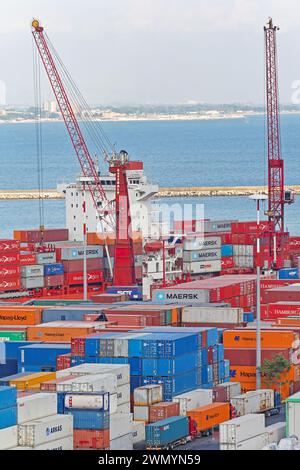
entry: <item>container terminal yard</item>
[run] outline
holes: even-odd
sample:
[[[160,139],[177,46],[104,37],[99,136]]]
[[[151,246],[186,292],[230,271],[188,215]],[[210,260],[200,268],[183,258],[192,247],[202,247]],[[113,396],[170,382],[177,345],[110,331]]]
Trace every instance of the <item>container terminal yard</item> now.
[[[133,161],[125,150],[117,151],[92,117],[88,105],[70,77],[41,23],[33,19],[32,26],[36,70],[34,78],[38,129],[40,86],[38,63],[44,68],[63,118],[81,170],[75,181],[48,192],[41,186],[35,191],[1,191],[1,197],[39,198],[40,227],[24,229],[16,227],[11,238],[0,240],[0,450],[206,450],[300,450],[300,236],[292,236],[285,230],[284,217],[298,190],[284,186],[284,164],[280,148],[276,44],[278,27],[269,19],[264,29],[266,77],[268,188],[181,188],[181,195],[199,191],[221,191],[250,193],[258,217],[254,220],[216,220],[198,218],[175,220],[170,224],[152,219],[152,201],[165,191],[168,196],[177,188],[161,188],[148,180],[141,161]],[[48,228],[43,224],[43,198],[65,197],[66,227]],[[110,171],[102,175],[90,153],[81,129],[82,122],[101,150]],[[39,172],[42,180],[41,134],[38,130]],[[267,201],[268,211],[262,215],[261,201]]]

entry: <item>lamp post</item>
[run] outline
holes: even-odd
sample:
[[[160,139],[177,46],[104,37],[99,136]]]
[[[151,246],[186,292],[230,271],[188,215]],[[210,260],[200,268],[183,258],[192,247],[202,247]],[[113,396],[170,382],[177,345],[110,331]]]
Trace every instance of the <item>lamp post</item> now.
[[[268,196],[264,194],[254,194],[249,196],[250,199],[256,201],[257,217],[257,248],[256,267],[257,275],[256,279],[257,283],[256,288],[256,389],[261,389],[261,374],[260,370],[261,366],[261,316],[260,293],[260,276],[261,272],[260,241],[260,233],[259,229],[260,219],[260,202],[268,199]]]

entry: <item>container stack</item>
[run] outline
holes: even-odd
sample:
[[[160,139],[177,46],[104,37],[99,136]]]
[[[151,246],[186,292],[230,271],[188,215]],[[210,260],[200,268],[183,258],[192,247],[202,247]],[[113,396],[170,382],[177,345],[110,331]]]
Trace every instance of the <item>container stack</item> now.
[[[141,387],[136,387],[133,392],[133,400],[134,408],[133,406],[134,418],[135,421],[140,421],[144,423],[150,423],[150,407],[155,404],[162,402],[163,398],[162,397],[163,393],[162,389],[162,385],[146,385]]]
[[[10,240],[2,239],[0,242],[0,292],[5,292],[18,290],[21,288],[20,269],[20,245],[19,241],[15,240]]]
[[[3,436],[3,440],[4,441],[0,440],[0,448],[3,449],[11,447],[9,446],[14,446],[14,441],[16,432],[17,418],[17,393],[15,388],[11,386],[1,386],[0,389],[0,436]]]
[[[221,237],[204,237],[199,234],[199,236],[189,237],[185,238],[183,242],[183,271],[191,274],[218,273],[221,271]]]

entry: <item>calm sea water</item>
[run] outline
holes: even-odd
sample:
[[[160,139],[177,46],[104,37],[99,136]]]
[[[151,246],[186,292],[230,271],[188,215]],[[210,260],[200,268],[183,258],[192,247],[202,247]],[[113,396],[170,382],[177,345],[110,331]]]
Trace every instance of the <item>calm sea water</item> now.
[[[143,159],[148,178],[162,186],[207,186],[262,185],[267,183],[264,119],[261,115],[244,119],[209,121],[164,121],[104,122],[103,126],[111,141],[117,144],[117,148],[125,148],[134,159]],[[37,188],[37,168],[34,124],[0,124],[0,189],[28,189]],[[43,142],[44,188],[54,188],[58,182],[73,181],[79,170],[77,161],[63,123],[44,123],[43,128]],[[282,117],[282,145],[285,162],[286,184],[300,184],[300,115],[287,115]],[[38,201],[0,201],[0,237],[10,236],[14,228],[30,228],[39,225]],[[246,198],[236,197],[211,197],[213,198],[182,199],[184,203],[204,203],[205,217],[247,220],[255,218],[254,203]],[[46,226],[61,226],[65,225],[64,201],[44,201]],[[300,199],[295,205],[286,209],[286,218],[287,228],[293,233],[300,233]],[[89,143],[91,154],[96,154],[96,149]],[[104,173],[107,166],[103,163],[102,168]],[[169,202],[181,202],[173,199]]]

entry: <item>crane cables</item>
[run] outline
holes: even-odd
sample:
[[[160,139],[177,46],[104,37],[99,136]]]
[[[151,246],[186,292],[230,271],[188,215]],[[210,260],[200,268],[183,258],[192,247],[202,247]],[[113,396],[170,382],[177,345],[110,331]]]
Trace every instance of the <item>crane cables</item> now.
[[[37,166],[38,201],[39,219],[41,233],[43,234],[44,228],[44,207],[43,192],[44,188],[43,179],[43,143],[42,126],[41,119],[42,115],[41,92],[41,83],[40,62],[40,58],[33,41],[33,65],[34,87],[34,103],[35,125],[36,150]],[[41,240],[43,240],[43,236],[42,234]]]

